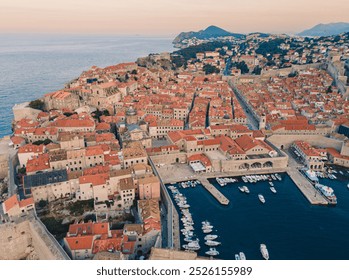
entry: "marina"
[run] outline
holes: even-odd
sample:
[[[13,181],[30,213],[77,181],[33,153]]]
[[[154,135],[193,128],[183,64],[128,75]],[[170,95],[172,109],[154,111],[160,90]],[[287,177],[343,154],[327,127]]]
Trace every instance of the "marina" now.
[[[221,205],[200,183],[193,187],[183,188],[179,187],[180,192],[185,196],[193,222],[192,236],[185,237],[181,232],[180,238],[182,250],[184,245],[189,245],[187,241],[191,242],[189,248],[195,249],[200,256],[216,257],[220,259],[235,259],[236,254],[242,259],[239,252],[243,252],[244,256],[252,260],[264,259],[259,245],[265,244],[271,259],[293,259],[297,260],[318,259],[328,259],[330,253],[331,259],[348,259],[349,242],[345,236],[349,229],[349,208],[348,173],[337,174],[338,179],[318,178],[321,184],[331,187],[335,192],[338,198],[338,204],[334,207],[317,206],[310,204],[291,179],[286,173],[279,173],[280,181],[274,173],[274,180],[270,175],[271,181],[262,179],[249,181],[245,183],[241,177],[234,177],[238,180],[220,187],[215,177],[207,180],[230,201],[229,205]],[[249,187],[250,195],[240,192],[239,187]],[[209,240],[220,242],[220,244],[211,246],[204,244]],[[267,203],[263,204],[258,200],[258,194],[262,194]],[[203,233],[203,224],[206,220],[212,228],[206,225],[205,229],[210,233]],[[269,182],[272,182],[277,193],[271,191]],[[180,221],[180,228],[183,229],[183,225]],[[336,238],[333,238],[333,233],[336,233]],[[176,209],[181,213],[177,204]],[[287,216],[287,223],[284,222]]]

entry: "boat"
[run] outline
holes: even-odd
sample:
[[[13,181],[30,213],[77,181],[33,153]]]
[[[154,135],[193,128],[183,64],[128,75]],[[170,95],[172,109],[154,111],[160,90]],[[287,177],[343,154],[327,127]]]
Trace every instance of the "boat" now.
[[[269,184],[272,188],[274,186],[273,182],[270,181]]]
[[[203,233],[207,233],[205,234],[210,233],[212,232],[212,229],[203,229]]]
[[[211,240],[207,240],[205,243],[205,245],[210,246],[217,246],[221,244],[221,242]]]
[[[349,190],[349,184],[348,182],[347,187]]]
[[[240,258],[240,260],[246,260],[246,256],[245,256],[244,252],[240,252],[239,254]]]
[[[272,174],[271,173],[271,177],[273,180],[277,180],[275,176]]]
[[[248,194],[250,193],[250,191],[247,186],[243,186],[244,192]]]
[[[199,240],[197,237],[196,240],[193,240],[192,237],[185,237],[184,240],[186,242],[190,242],[188,243],[193,242],[199,242]]]
[[[316,182],[317,184],[318,180],[318,179],[315,172],[310,170],[306,170],[304,173],[307,177],[307,178],[313,182]]]
[[[337,198],[334,193],[334,190],[330,187],[317,183],[316,185],[315,183],[315,188],[319,190],[320,192],[326,199],[330,204],[337,204]]]
[[[259,200],[263,203],[265,203],[265,199],[263,195],[262,194],[258,194],[258,196]]]
[[[207,229],[211,229],[214,227],[211,225],[202,225],[202,230]]]
[[[269,259],[269,255],[268,250],[265,244],[260,244],[260,251],[264,259],[268,260]]]
[[[282,177],[280,175],[276,173],[275,176],[280,182],[282,179]]]
[[[211,234],[207,235],[203,238],[206,240],[213,240],[219,237],[217,236],[219,235],[209,235]]]
[[[276,193],[277,192],[275,188],[274,187],[270,187],[270,190],[274,193]]]
[[[246,177],[244,176],[243,175],[242,179],[244,183],[247,183],[248,181]]]
[[[191,244],[193,243],[189,243],[187,244],[182,246],[184,249],[194,251],[200,250],[201,246],[200,248],[199,244],[195,243]]]
[[[238,187],[238,188],[241,192],[245,192],[245,191],[244,187]]]
[[[214,248],[210,248],[209,251],[207,251],[204,253],[210,256],[215,256],[219,255],[219,252]]]
[[[235,260],[240,260],[240,258],[239,254],[235,254]]]

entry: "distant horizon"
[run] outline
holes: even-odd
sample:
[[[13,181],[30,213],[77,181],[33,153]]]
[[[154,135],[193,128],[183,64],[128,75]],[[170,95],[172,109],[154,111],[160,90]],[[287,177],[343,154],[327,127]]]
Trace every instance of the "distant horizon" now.
[[[247,32],[241,32],[237,30],[231,30],[218,25],[210,24],[206,25],[206,26],[196,30],[183,30],[177,33],[161,33],[157,34],[145,33],[100,33],[93,33],[83,32],[79,33],[73,32],[72,33],[68,32],[51,32],[45,31],[39,32],[41,31],[23,32],[20,31],[16,32],[4,32],[0,31],[0,35],[23,35],[27,36],[36,35],[47,35],[70,36],[108,36],[131,37],[155,37],[164,38],[168,37],[169,38],[177,36],[180,32],[189,32],[193,31],[195,32],[206,29],[208,27],[213,25],[223,29],[229,32],[242,34],[261,33],[272,34],[279,35],[277,34],[296,35],[305,30],[310,29],[318,25],[322,24],[326,25],[331,24],[341,23],[345,23],[349,24],[349,22],[341,21],[336,22],[320,22],[311,26],[305,27],[301,30],[294,32],[277,32],[261,31],[257,29],[253,31]]]
[[[321,23],[349,22],[349,1],[343,0],[335,0],[330,2],[322,0],[295,0],[291,1],[287,0],[238,0],[234,1],[228,0],[195,0],[191,1],[181,0],[127,0],[129,1],[102,0],[97,3],[93,0],[76,0],[72,2],[68,0],[55,1],[35,0],[2,0],[0,4],[0,34],[21,34],[25,33],[36,34],[68,34],[115,35],[120,36],[124,35],[157,36],[175,36],[181,32],[196,31],[203,29],[210,25],[218,26],[228,31],[245,34],[259,32],[274,34],[288,34],[293,35]]]

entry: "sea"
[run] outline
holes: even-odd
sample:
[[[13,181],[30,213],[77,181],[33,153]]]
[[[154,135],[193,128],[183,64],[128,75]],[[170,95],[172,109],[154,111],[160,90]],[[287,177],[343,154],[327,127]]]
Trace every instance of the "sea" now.
[[[118,36],[80,35],[54,35],[42,34],[28,35],[0,34],[0,137],[11,134],[11,122],[13,118],[12,107],[16,104],[37,99],[47,93],[62,89],[66,83],[79,76],[82,72],[94,65],[102,67],[123,62],[133,62],[139,57],[145,56],[151,53],[170,52],[174,50],[172,44],[173,37]]]
[[[208,180],[230,200],[230,204],[226,206],[221,205],[202,185],[198,185],[194,188],[179,188],[180,192],[186,196],[194,223],[194,232],[200,243],[201,249],[197,252],[202,257],[210,248],[204,244],[204,234],[201,229],[201,222],[207,220],[214,226],[212,234],[218,235],[217,241],[222,242],[217,248],[220,254],[216,258],[228,260],[235,259],[235,253],[244,252],[248,260],[263,260],[260,250],[260,244],[266,244],[271,260],[349,260],[349,190],[347,186],[349,179],[349,171],[343,170],[344,175],[336,174],[338,180],[320,179],[320,183],[328,185],[334,189],[339,203],[335,206],[327,206],[311,205],[286,173],[280,174],[283,181],[273,181],[277,194],[271,193],[269,183],[265,181],[254,183],[245,183],[238,177],[239,183],[231,183],[223,187],[219,186],[214,179]],[[240,192],[237,187],[247,185],[250,190],[249,194]],[[262,194],[266,201],[263,205],[258,198],[258,194]],[[181,246],[185,244],[183,235],[181,235]]]

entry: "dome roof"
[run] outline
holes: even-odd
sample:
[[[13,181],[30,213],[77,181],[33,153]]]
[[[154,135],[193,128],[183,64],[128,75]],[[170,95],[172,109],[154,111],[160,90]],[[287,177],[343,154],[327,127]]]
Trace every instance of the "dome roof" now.
[[[136,111],[132,106],[130,107],[126,110],[126,114],[127,116],[131,116],[136,115]]]

